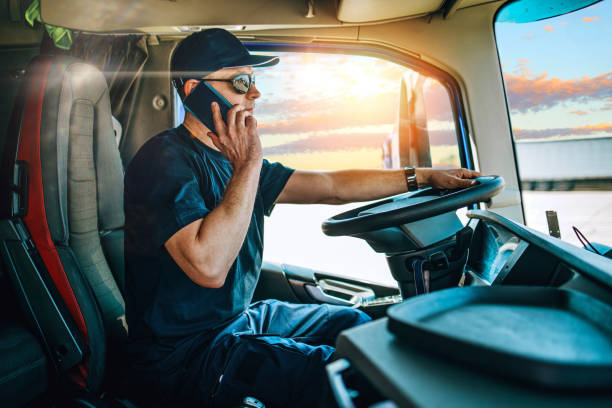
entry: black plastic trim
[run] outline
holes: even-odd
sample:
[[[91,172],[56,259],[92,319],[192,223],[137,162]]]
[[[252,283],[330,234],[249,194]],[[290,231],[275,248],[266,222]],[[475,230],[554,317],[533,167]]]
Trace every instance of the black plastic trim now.
[[[25,103],[25,95],[28,89],[27,83],[22,79],[18,89],[10,119],[8,130],[6,134],[6,140],[2,157],[2,161],[0,164],[0,174],[4,175],[0,179],[0,215],[0,219],[9,219],[15,215],[15,210],[13,207],[13,194],[17,193],[13,182],[15,178],[14,173],[16,169],[17,153],[21,137],[21,124],[23,119]]]
[[[62,304],[57,302],[53,294],[31,256],[24,242],[16,241],[7,242],[3,241],[0,245],[0,251],[7,267],[7,271],[15,288],[32,323],[41,337],[55,368],[59,372],[63,372],[73,367],[82,360],[84,353],[84,343],[79,332],[69,319],[65,319],[66,314]]]
[[[538,231],[530,229],[517,223],[492,212],[485,210],[472,210],[467,212],[468,218],[473,218],[500,225],[518,237],[534,245],[557,258],[567,266],[576,270],[577,273],[584,275],[601,283],[612,289],[612,259],[596,254],[582,248],[576,247],[559,239],[546,235]]]
[[[343,380],[342,373],[348,370],[351,366],[349,361],[343,358],[335,361],[327,365],[326,368],[330,386],[331,389],[336,402],[339,408],[355,408],[350,392]]]

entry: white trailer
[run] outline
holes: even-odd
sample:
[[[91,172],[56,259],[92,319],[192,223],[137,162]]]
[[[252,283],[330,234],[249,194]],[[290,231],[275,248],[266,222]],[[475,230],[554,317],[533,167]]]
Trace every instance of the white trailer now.
[[[518,162],[519,175],[524,189],[548,190],[591,189],[610,189],[612,185],[612,136],[601,137],[578,138],[542,141],[536,140],[517,141],[515,145]]]

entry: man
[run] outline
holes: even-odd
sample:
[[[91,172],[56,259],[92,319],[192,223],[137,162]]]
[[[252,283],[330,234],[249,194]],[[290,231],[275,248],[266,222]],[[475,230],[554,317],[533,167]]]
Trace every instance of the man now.
[[[172,57],[171,68],[174,82],[182,98],[191,93],[200,81],[207,81],[233,105],[224,121],[216,104],[211,105],[215,129],[210,129],[187,111],[183,125],[155,136],[142,147],[128,167],[125,178],[126,243],[126,311],[129,328],[128,356],[131,362],[133,383],[158,398],[186,401],[203,406],[233,406],[245,396],[253,396],[272,406],[317,406],[326,380],[324,365],[332,358],[334,341],[340,331],[371,320],[363,312],[350,308],[327,305],[295,305],[271,300],[250,304],[260,271],[263,242],[263,214],[270,215],[275,203],[319,203],[336,204],[377,199],[407,191],[408,187],[405,170],[353,170],[330,172],[295,171],[280,164],[264,161],[253,110],[260,94],[252,79],[253,67],[274,65],[278,57],[250,55],[238,39],[225,30],[211,29],[191,35],[179,44]],[[468,187],[478,173],[466,170],[442,171],[416,168],[416,182],[447,188]]]

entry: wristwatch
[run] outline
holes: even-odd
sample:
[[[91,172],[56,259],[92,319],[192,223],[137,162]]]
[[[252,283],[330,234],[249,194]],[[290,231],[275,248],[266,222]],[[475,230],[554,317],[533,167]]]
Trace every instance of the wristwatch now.
[[[419,188],[416,176],[416,171],[415,167],[404,167],[404,172],[406,180],[408,191],[415,191]]]

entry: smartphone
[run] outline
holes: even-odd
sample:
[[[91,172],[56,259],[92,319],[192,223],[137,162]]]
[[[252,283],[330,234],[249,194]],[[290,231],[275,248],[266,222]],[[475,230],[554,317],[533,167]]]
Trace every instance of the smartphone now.
[[[201,81],[184,100],[184,108],[193,115],[209,129],[213,132],[216,132],[212,115],[211,104],[213,102],[217,102],[219,106],[223,120],[227,123],[227,113],[232,106],[230,102],[221,95],[221,94],[205,81]]]

